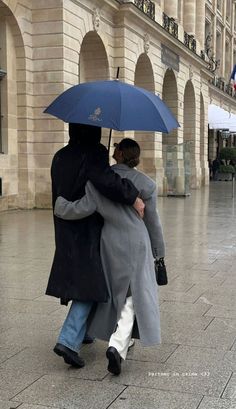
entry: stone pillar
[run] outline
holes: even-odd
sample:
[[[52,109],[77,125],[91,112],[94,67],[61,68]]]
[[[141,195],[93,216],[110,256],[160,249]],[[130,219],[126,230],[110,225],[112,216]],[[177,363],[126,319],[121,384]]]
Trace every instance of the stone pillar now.
[[[184,0],[179,0],[178,3],[178,21],[179,25],[183,26],[183,15],[184,9],[183,11],[184,5]]]
[[[222,42],[221,59],[221,67],[220,65],[221,72],[221,76],[224,77],[225,77],[226,69],[225,71],[226,53],[226,27],[224,26],[222,32]],[[223,19],[225,25],[226,22],[227,6],[227,2],[226,0],[223,4],[223,10],[222,15],[223,13]]]
[[[235,63],[234,60],[234,35],[232,35],[231,39],[230,60],[230,67],[232,71]],[[232,11],[232,31],[234,34],[235,26],[235,17],[236,19],[235,10],[235,4],[233,4]]]
[[[196,7],[196,37],[200,44],[201,49],[204,49],[205,37],[205,0],[197,0]]]
[[[212,20],[212,33],[211,31],[212,37],[212,41],[213,53],[215,57],[216,55],[216,41],[217,43],[216,38],[216,16],[215,14]]]
[[[164,8],[164,12],[170,17],[175,18],[173,19],[178,20],[178,1],[176,0],[170,0],[172,1],[165,0]]]
[[[193,35],[195,36],[195,32],[196,26],[195,22],[196,12],[196,0],[185,0],[184,3],[184,29],[188,34]]]
[[[224,26],[222,33],[222,43],[221,58],[221,62],[220,69],[221,75],[224,79],[226,71],[226,69],[225,71],[226,55],[226,29]]]

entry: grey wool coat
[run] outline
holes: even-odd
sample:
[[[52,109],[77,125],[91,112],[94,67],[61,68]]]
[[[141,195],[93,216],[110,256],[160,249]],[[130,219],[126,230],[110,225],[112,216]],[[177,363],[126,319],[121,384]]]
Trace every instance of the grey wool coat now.
[[[104,219],[104,225],[102,231],[100,245],[102,263],[107,283],[109,295],[108,303],[99,303],[89,324],[88,332],[93,336],[107,341],[115,330],[129,289],[131,290],[137,326],[141,343],[146,347],[161,343],[160,328],[160,319],[157,286],[155,276],[153,257],[164,257],[164,243],[161,223],[156,208],[156,200],[157,196],[156,185],[152,179],[140,172],[123,164],[118,164],[111,167],[123,178],[130,179],[140,192],[140,196],[145,203],[145,215],[143,221],[132,207],[112,202],[99,193],[89,181],[86,186],[86,195],[81,199],[74,202],[70,202],[61,197],[57,199],[54,211],[56,216],[69,220],[84,218],[96,211],[100,213]]]

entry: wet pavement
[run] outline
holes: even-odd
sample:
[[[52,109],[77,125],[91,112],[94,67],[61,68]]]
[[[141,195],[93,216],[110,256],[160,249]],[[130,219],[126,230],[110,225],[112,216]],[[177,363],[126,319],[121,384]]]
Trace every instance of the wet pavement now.
[[[54,237],[51,212],[46,210],[16,211],[0,213],[0,409],[18,408],[23,409],[44,409],[48,408],[81,409],[236,409],[236,200],[231,198],[231,182],[212,182],[210,187],[192,193],[190,198],[159,198],[159,209],[162,219],[167,246],[167,263],[169,275],[169,285],[159,289],[161,303],[162,343],[159,347],[143,348],[137,342],[130,352],[119,377],[115,377],[107,372],[105,355],[106,343],[99,341],[82,348],[81,355],[86,359],[86,366],[81,369],[74,369],[67,366],[64,361],[52,352],[58,332],[68,308],[60,306],[57,300],[44,295],[54,249]]]

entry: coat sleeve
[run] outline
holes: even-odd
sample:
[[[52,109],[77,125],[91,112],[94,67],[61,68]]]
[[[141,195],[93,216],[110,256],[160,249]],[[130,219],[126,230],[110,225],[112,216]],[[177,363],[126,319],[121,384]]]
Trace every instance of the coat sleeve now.
[[[100,145],[98,151],[90,153],[90,157],[88,169],[88,178],[93,184],[97,190],[107,198],[115,202],[116,202],[128,205],[133,205],[135,201],[139,194],[139,192],[130,180],[122,178],[112,170],[109,164],[108,152],[106,148],[102,145]]]
[[[165,247],[162,227],[159,215],[156,207],[157,205],[157,192],[156,187],[150,197],[144,200],[145,204],[144,219],[143,219],[148,231],[151,243],[152,250],[154,258],[160,258],[165,256]]]
[[[75,220],[82,219],[92,214],[97,210],[97,206],[94,200],[92,192],[88,188],[87,183],[85,191],[87,193],[80,199],[76,201],[72,202],[67,200],[61,196],[57,197],[55,204],[54,211],[54,215],[65,220]]]

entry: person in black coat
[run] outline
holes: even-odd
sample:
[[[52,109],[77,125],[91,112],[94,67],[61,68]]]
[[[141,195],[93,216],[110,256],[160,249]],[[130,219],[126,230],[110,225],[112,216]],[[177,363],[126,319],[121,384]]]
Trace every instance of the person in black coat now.
[[[212,165],[212,169],[213,179],[215,182],[218,178],[218,174],[221,163],[220,159],[218,158],[220,157],[217,157],[213,160]]]
[[[85,219],[76,221],[67,221],[54,217],[55,239],[56,248],[47,288],[45,294],[60,298],[62,304],[68,304],[69,300],[73,300],[70,310],[61,330],[54,352],[63,357],[66,363],[78,367],[84,366],[84,362],[78,353],[86,331],[86,321],[94,302],[107,302],[108,294],[100,257],[100,235],[103,224],[103,220],[99,214],[95,213]],[[62,196],[71,202],[84,196],[86,183],[89,179],[103,195],[112,200],[129,205],[134,205],[140,208],[139,192],[129,180],[120,178],[110,167],[107,149],[100,143],[101,135],[101,128],[88,125],[74,124],[69,124],[69,133],[70,139],[68,145],[58,151],[53,158],[51,169],[53,209],[57,197]]]

